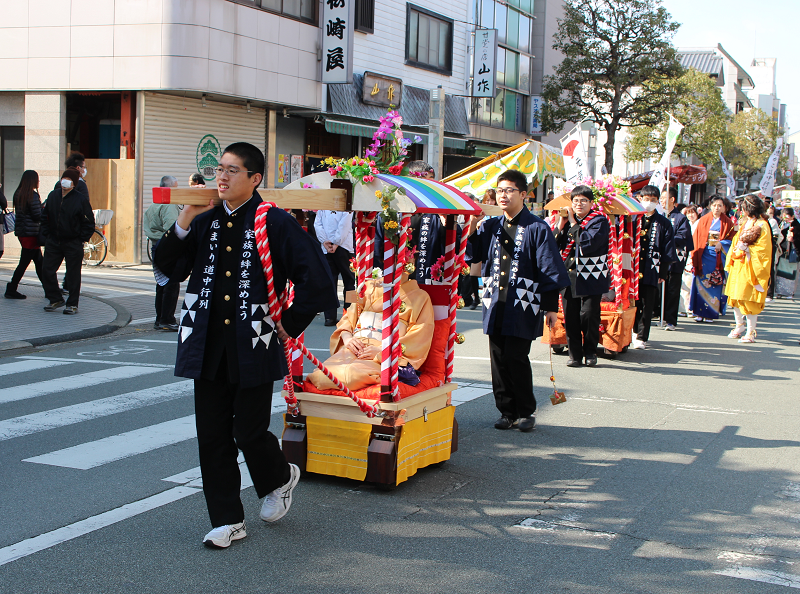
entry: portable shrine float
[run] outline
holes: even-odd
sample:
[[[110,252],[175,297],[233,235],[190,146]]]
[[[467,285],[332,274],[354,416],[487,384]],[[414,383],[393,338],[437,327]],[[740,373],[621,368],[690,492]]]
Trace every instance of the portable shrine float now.
[[[393,486],[404,482],[421,468],[448,460],[458,447],[458,426],[450,396],[457,387],[452,381],[455,344],[464,340],[456,331],[456,311],[459,305],[458,286],[467,239],[466,233],[457,245],[456,217],[480,214],[483,210],[458,190],[432,180],[376,173],[357,180],[335,178],[328,172],[309,175],[280,190],[258,189],[264,202],[256,214],[256,239],[267,282],[270,317],[277,322],[292,295],[276,295],[271,276],[271,263],[264,219],[268,208],[351,211],[355,214],[356,245],[354,263],[357,280],[356,294],[348,295],[352,307],[363,307],[366,284],[380,282],[382,291],[380,383],[353,392],[334,376],[304,345],[301,338],[283,343],[290,371],[284,382],[283,395],[287,403],[282,445],[286,458],[304,471]],[[442,282],[418,285],[430,296],[436,324],[428,355],[419,371],[419,384],[413,387],[399,381],[398,363],[403,351],[400,328],[400,283],[408,248],[410,216],[416,213],[436,213],[445,216],[446,246]],[[215,190],[153,188],[155,203],[205,204],[217,195]],[[302,375],[304,356],[336,385],[338,389],[318,389]],[[376,237],[375,216],[380,212],[384,229],[382,270],[372,270]]]
[[[584,180],[585,184],[591,187],[595,196],[596,207],[609,221],[609,244],[607,262],[611,290],[603,296],[601,303],[600,341],[605,355],[613,358],[626,351],[631,342],[641,275],[639,269],[639,260],[642,216],[646,211],[640,203],[630,196],[630,184],[617,178],[606,177],[598,180]],[[551,346],[555,352],[560,353],[566,348],[567,342],[562,304],[559,298],[558,322],[552,331],[545,325],[541,341]],[[564,193],[544,206],[549,211],[559,211],[571,206],[570,193]],[[551,227],[555,227],[561,214],[557,212],[548,218]],[[580,274],[600,274],[599,266],[594,270],[584,270]]]

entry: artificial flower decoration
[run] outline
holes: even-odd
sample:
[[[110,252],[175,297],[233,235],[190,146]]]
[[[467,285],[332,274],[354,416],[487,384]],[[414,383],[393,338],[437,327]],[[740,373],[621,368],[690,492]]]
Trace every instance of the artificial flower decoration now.
[[[444,269],[445,263],[445,257],[441,255],[436,262],[431,268],[430,276],[432,280],[440,282],[443,280]]]
[[[590,177],[586,177],[578,183],[574,185],[567,184],[563,189],[567,194],[579,185],[585,185],[591,188],[594,198],[594,208],[605,214],[605,208],[610,205],[617,196],[622,195],[631,196],[631,184],[618,176],[608,175],[604,175],[595,179]]]

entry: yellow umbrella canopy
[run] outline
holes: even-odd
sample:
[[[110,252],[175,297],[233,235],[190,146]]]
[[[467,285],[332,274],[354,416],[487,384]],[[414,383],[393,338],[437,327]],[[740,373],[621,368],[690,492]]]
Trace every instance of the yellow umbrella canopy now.
[[[530,178],[535,177],[540,184],[548,175],[565,178],[562,150],[531,140],[503,150],[472,165],[444,179],[443,182],[455,187],[463,192],[470,192],[477,196],[481,196],[486,190],[496,186],[498,176],[507,169],[517,169]]]

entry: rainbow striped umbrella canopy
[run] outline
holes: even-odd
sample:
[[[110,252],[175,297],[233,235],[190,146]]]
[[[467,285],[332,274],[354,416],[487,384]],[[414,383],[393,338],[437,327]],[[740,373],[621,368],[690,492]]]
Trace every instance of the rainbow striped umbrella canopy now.
[[[479,206],[471,200],[462,192],[450,186],[434,180],[413,177],[397,176],[385,174],[376,174],[375,178],[387,184],[395,186],[404,190],[406,195],[416,205],[416,212],[429,213],[439,213],[478,214],[482,212]]]

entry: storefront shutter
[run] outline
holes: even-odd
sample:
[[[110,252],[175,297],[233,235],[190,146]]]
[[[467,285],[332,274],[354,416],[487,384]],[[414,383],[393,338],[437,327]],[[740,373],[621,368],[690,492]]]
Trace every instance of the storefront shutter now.
[[[152,188],[158,186],[162,177],[166,175],[176,176],[181,188],[188,187],[188,179],[195,172],[205,173],[207,187],[216,187],[211,171],[220,157],[221,150],[233,142],[248,142],[265,151],[266,125],[266,110],[250,106],[249,114],[246,105],[225,103],[206,100],[204,108],[202,100],[155,93],[145,93],[145,106],[143,150],[144,163],[143,212],[152,202]]]

